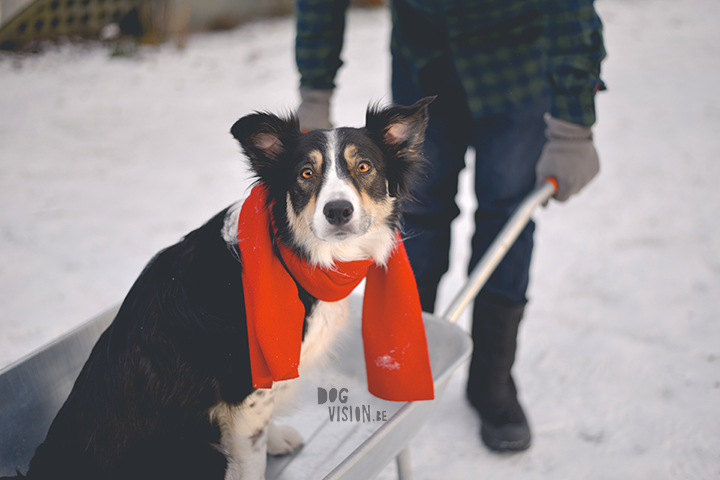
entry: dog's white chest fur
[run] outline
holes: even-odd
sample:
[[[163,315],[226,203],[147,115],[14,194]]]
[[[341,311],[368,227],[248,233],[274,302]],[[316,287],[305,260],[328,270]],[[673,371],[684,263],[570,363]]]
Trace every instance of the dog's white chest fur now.
[[[304,371],[309,370],[327,358],[338,335],[345,327],[347,322],[349,305],[348,298],[337,302],[327,302],[319,301],[308,319],[308,328],[302,344],[300,370],[301,376]]]

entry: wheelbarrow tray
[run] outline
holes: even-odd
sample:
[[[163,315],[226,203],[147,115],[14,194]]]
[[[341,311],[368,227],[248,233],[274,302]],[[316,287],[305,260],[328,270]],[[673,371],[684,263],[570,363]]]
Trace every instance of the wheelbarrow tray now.
[[[436,405],[445,388],[453,371],[469,356],[472,348],[468,335],[455,325],[429,314],[424,315],[429,350],[435,385],[435,400],[420,402],[392,402],[379,399],[368,393],[360,330],[361,296],[351,295],[350,326],[342,339],[335,358],[314,374],[302,379],[298,392],[298,404],[293,413],[277,420],[278,424],[288,424],[299,430],[306,442],[301,449],[289,455],[268,458],[266,479],[369,479],[381,471],[407,444],[421,427]],[[14,475],[17,469],[24,473],[36,448],[43,441],[53,419],[67,397],[94,344],[116,315],[118,308],[114,308],[58,339],[0,372],[0,475]],[[340,397],[319,405],[318,387],[326,391],[346,389]]]

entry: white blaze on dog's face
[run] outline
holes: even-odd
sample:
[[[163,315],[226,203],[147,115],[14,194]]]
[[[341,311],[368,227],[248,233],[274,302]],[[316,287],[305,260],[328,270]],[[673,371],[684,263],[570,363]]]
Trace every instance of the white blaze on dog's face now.
[[[254,114],[239,120],[233,128],[232,134],[239,140],[259,178],[267,187],[273,202],[272,210],[279,239],[316,265],[331,267],[337,261],[351,261],[372,258],[379,264],[385,264],[392,251],[399,222],[399,197],[406,193],[409,179],[417,170],[421,160],[420,149],[427,120],[427,106],[433,99],[427,98],[410,107],[394,106],[382,109],[372,108],[368,110],[366,127],[362,128],[343,128],[300,133],[295,119],[282,119],[269,114]]]
[[[310,154],[322,157],[322,177],[318,185],[312,218],[311,229],[321,241],[339,242],[355,236],[360,236],[368,230],[372,221],[367,208],[360,201],[359,189],[367,182],[365,178],[372,170],[372,163],[368,160],[358,158],[356,145],[340,145],[339,140],[340,133],[336,130],[324,132],[327,138],[325,155],[317,150]],[[377,201],[384,202],[387,198],[384,192]]]

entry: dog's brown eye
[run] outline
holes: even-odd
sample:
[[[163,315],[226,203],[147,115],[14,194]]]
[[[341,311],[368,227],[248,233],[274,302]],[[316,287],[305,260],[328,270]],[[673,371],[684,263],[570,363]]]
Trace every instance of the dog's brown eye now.
[[[314,177],[314,171],[310,168],[306,168],[302,170],[301,175],[304,179],[310,179]]]
[[[369,162],[363,161],[357,165],[357,171],[360,173],[369,173],[372,168],[371,164]]]

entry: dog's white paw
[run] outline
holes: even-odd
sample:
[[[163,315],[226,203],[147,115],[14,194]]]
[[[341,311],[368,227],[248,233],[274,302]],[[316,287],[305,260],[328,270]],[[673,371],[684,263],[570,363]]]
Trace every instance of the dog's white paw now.
[[[277,426],[272,421],[268,428],[268,433],[267,452],[273,455],[282,455],[290,453],[295,450],[303,444],[303,439],[299,432],[290,426],[284,425]]]

